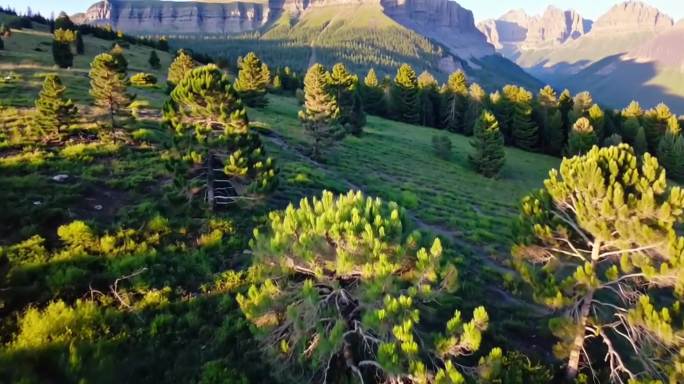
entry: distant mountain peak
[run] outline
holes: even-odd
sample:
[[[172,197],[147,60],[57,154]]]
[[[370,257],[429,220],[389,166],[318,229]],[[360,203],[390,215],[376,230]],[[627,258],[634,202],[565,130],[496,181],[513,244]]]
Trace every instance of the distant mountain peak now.
[[[641,1],[635,0],[630,0],[613,6],[608,12],[600,17],[594,24],[594,32],[599,33],[608,31],[613,32],[629,32],[641,30],[664,30],[673,26],[674,22],[672,18],[654,7]]]
[[[574,10],[563,10],[550,4],[541,15],[530,16],[522,9],[513,10],[506,13],[498,19],[492,20],[486,20],[478,24],[478,28],[484,33],[490,43],[498,49],[516,49],[522,47],[529,49],[534,49],[546,46],[558,45],[577,38],[587,33],[591,28],[592,22],[584,18]]]

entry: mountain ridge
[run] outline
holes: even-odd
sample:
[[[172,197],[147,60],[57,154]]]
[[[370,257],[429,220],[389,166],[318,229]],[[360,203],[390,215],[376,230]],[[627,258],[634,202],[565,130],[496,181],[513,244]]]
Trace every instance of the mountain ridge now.
[[[180,45],[217,56],[227,56],[219,42],[212,43],[212,39],[241,37],[241,41],[230,40],[245,51],[254,50],[277,65],[289,65],[303,71],[313,58],[330,65],[332,41],[339,46],[337,62],[350,58],[362,63],[363,69],[380,64],[362,57],[370,52],[377,52],[385,66],[384,74],[389,74],[388,66],[396,67],[398,63],[410,61],[419,63],[415,70],[429,70],[439,78],[444,78],[453,70],[464,69],[473,79],[484,78],[491,80],[492,88],[510,82],[535,88],[542,84],[508,60],[499,56],[475,25],[473,13],[456,2],[448,0],[294,0],[193,2],[104,0],[94,4],[85,12],[74,17],[75,22],[111,26],[117,30],[140,35],[165,36],[180,41]],[[304,60],[280,60],[273,56],[274,49],[286,52],[278,55],[308,55]],[[239,53],[230,51],[229,57]]]
[[[562,42],[541,42],[527,36],[527,29],[534,18],[518,10],[509,11],[499,18],[478,23],[479,27],[502,55],[512,60],[536,77],[558,88],[568,88],[572,90],[589,90],[603,103],[620,108],[627,98],[640,98],[650,107],[664,100],[684,112],[684,57],[676,47],[684,42],[684,30],[682,20],[677,25],[672,18],[656,8],[641,1],[627,1],[613,6],[593,23],[590,29]],[[518,36],[506,32],[517,29],[524,32]],[[536,15],[537,20],[544,18]]]

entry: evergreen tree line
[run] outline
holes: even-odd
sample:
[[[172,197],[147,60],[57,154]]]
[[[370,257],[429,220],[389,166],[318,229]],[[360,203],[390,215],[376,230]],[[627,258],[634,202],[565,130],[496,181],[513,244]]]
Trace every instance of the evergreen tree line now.
[[[484,111],[492,113],[507,145],[518,147],[525,150],[545,153],[556,156],[571,156],[585,153],[595,145],[608,146],[624,142],[633,146],[638,154],[648,152],[659,157],[674,180],[684,180],[684,161],[677,160],[684,158],[684,141],[680,140],[680,120],[664,103],[644,111],[636,100],[622,110],[607,109],[594,102],[590,92],[582,92],[573,96],[567,89],[559,94],[549,86],[540,89],[536,95],[522,87],[509,85],[489,94],[476,83],[469,83],[465,74],[461,71],[453,73],[445,84],[440,86],[435,78],[427,71],[419,75],[407,64],[400,66],[394,79],[384,78],[381,82],[372,68],[359,88],[365,112],[408,123],[422,125],[471,136]]]
[[[168,44],[164,38],[156,41],[146,39],[142,39],[126,35],[120,32],[117,32],[108,27],[96,27],[88,25],[75,25],[63,11],[50,25],[53,36],[52,51],[55,64],[62,68],[70,68],[73,64],[74,52],[79,55],[85,54],[85,46],[83,40],[83,34],[90,34],[98,38],[109,40],[116,40],[115,47],[127,46],[130,44],[139,44],[149,46],[164,51],[168,51]],[[151,57],[150,64],[154,67]],[[120,55],[117,57],[124,57]]]

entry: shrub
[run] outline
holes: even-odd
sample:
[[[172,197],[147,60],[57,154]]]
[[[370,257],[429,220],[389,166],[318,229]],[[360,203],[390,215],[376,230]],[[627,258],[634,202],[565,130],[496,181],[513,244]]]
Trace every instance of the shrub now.
[[[447,160],[451,158],[452,152],[452,143],[449,137],[445,135],[434,135],[432,138],[432,145],[435,155],[440,158]]]
[[[150,73],[146,73],[137,73],[133,75],[130,79],[130,83],[132,86],[142,88],[154,86],[158,81],[157,77]]]

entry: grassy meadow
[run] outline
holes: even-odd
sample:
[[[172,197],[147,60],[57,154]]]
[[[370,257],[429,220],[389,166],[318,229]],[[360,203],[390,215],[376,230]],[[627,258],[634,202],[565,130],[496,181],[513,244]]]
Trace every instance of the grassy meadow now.
[[[36,267],[40,270],[68,266],[60,281],[67,287],[95,270],[110,279],[146,266],[156,272],[132,278],[131,293],[175,287],[168,293],[171,304],[158,312],[131,313],[116,321],[118,325],[141,322],[142,331],[110,331],[134,345],[147,345],[138,352],[167,349],[154,360],[179,377],[191,379],[198,373],[182,364],[201,366],[225,358],[226,350],[234,352],[231,344],[223,344],[195,357],[174,335],[197,339],[191,347],[231,339],[226,327],[238,327],[240,335],[247,331],[232,302],[217,304],[210,287],[229,284],[223,271],[243,266],[250,261],[244,253],[253,228],[264,223],[266,213],[307,196],[318,196],[323,189],[342,192],[354,189],[400,203],[426,237],[440,236],[446,242],[449,255],[461,269],[461,294],[452,298],[463,309],[484,304],[495,322],[486,337],[486,344],[514,347],[540,360],[549,360],[550,338],[530,341],[529,332],[545,335],[547,313],[505,291],[526,294],[506,262],[510,241],[510,224],[522,196],[539,187],[550,169],[559,165],[558,159],[507,147],[507,161],[499,179],[487,179],[474,172],[469,165],[470,138],[429,128],[414,126],[371,116],[361,137],[349,136],[327,149],[325,163],[314,162],[307,156],[308,140],[296,116],[300,107],[294,97],[270,95],[268,107],[247,110],[252,126],[260,132],[269,154],[275,158],[280,169],[280,184],[276,192],[260,201],[244,203],[226,212],[209,212],[196,202],[188,208],[167,196],[173,190],[172,175],[163,162],[171,135],[160,125],[158,109],[166,98],[164,80],[172,55],[160,51],[161,70],[151,70],[146,62],[152,48],[132,45],[124,50],[130,74],[149,71],[159,78],[157,87],[130,90],[153,107],[151,113],[138,119],[123,119],[121,132],[105,132],[97,125],[103,116],[90,106],[88,70],[92,57],[111,48],[112,42],[85,36],[85,55],[76,55],[73,69],[58,69],[53,65],[50,50],[51,35],[46,31],[22,30],[5,39],[5,50],[0,51],[0,111],[4,120],[0,137],[0,200],[4,206],[0,215],[0,247],[39,235],[45,238],[49,249],[59,248],[58,228],[74,220],[84,220],[101,233],[115,233],[123,228],[141,228],[161,215],[168,220],[170,241],[162,251],[134,250],[124,258],[97,257],[76,262],[65,259]],[[9,135],[28,119],[45,73],[58,73],[68,89],[67,95],[79,104],[80,118],[65,143],[9,141]],[[41,283],[10,279],[2,288],[29,298],[44,288]],[[75,299],[79,296],[53,281],[33,304],[41,306],[57,296]],[[434,135],[448,135],[454,147],[450,159],[441,159],[434,154],[431,141]],[[166,311],[194,311],[166,329],[162,326]],[[9,343],[19,326],[16,318],[4,325],[2,343]],[[255,349],[248,342],[244,354],[228,364],[238,370]],[[134,364],[131,372],[116,372],[121,380],[147,368]],[[9,300],[2,313],[15,313],[18,304]],[[214,246],[210,236],[221,236],[226,245]],[[229,326],[219,317],[231,312]],[[32,276],[23,269],[11,276]],[[220,306],[219,312],[208,314],[214,305]],[[57,342],[50,348],[68,348]],[[138,354],[124,357],[132,362]],[[57,175],[68,175],[58,182]]]

